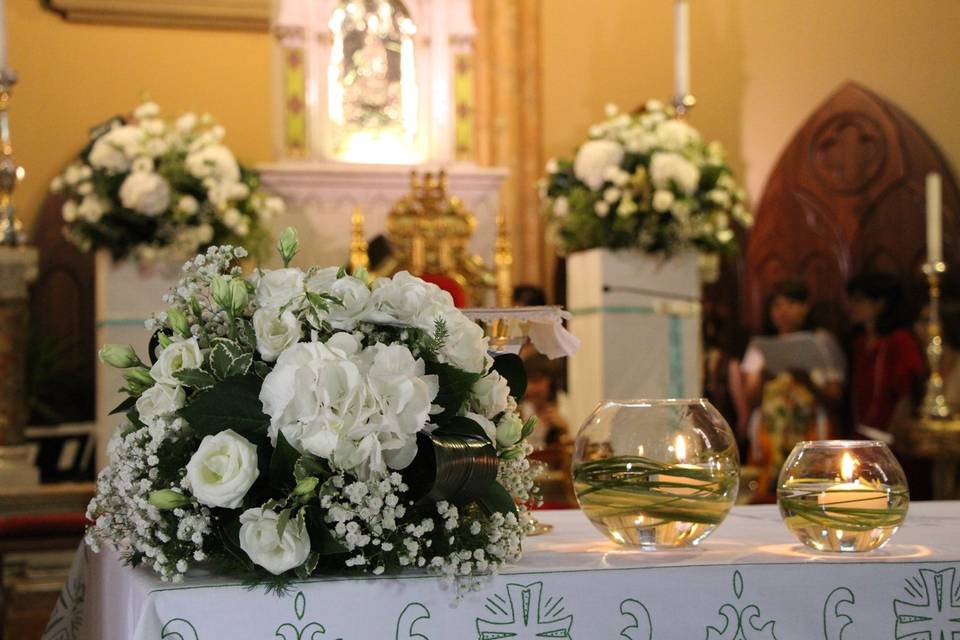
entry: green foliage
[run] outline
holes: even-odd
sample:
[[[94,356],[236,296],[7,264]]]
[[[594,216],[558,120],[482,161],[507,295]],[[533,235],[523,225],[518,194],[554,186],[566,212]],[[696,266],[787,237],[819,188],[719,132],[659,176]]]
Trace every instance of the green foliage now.
[[[225,338],[218,338],[213,340],[212,347],[209,353],[209,365],[212,372],[219,380],[235,376],[241,376],[247,373],[252,365],[253,357],[252,351],[236,342]]]
[[[174,373],[173,376],[187,387],[199,390],[207,389],[215,385],[217,381],[210,373],[198,368],[191,368],[189,369],[183,369]]]
[[[270,458],[270,483],[271,487],[287,492],[292,490],[297,484],[294,474],[296,465],[301,455],[286,439],[282,433],[278,433],[276,445]]]
[[[508,353],[499,355],[494,360],[492,369],[502,376],[507,382],[511,394],[518,403],[522,401],[524,395],[527,387],[527,376],[523,360],[517,355]]]
[[[263,413],[259,395],[262,380],[254,375],[248,375],[229,377],[212,387],[197,394],[188,405],[180,409],[179,413],[200,437],[207,435],[213,435],[227,429],[231,429],[257,445],[266,442],[270,418]]]
[[[467,398],[473,386],[482,376],[478,373],[467,372],[445,363],[441,363],[427,360],[426,365],[426,374],[438,375],[439,390],[434,402],[443,408],[443,412],[438,416],[434,416],[434,422],[440,424],[457,415]]]
[[[488,514],[501,513],[505,515],[509,513],[517,513],[517,508],[514,500],[512,496],[503,486],[494,481],[490,486],[485,494],[478,498],[477,501]]]

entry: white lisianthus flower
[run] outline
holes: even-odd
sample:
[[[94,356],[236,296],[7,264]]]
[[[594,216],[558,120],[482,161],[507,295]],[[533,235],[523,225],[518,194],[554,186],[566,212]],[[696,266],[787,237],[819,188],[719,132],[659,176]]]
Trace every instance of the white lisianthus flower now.
[[[156,173],[140,172],[133,172],[127,176],[120,188],[120,198],[123,206],[148,216],[158,216],[169,207],[171,194],[169,185],[163,177]]]
[[[93,185],[90,181],[80,183],[76,188],[77,193],[84,196],[89,195],[93,192]]]
[[[523,422],[518,414],[510,412],[504,415],[496,426],[496,442],[502,448],[506,448],[511,447],[519,442],[522,436]]]
[[[273,362],[286,349],[299,341],[302,335],[302,328],[299,319],[289,309],[279,314],[279,309],[271,307],[261,307],[253,315],[252,322],[256,336],[258,351],[266,362]]]
[[[331,283],[328,293],[340,300],[340,304],[331,303],[327,318],[333,328],[344,330],[353,330],[356,326],[366,315],[371,294],[369,287],[363,281],[351,276],[346,276],[336,279]]]
[[[603,218],[607,217],[609,213],[610,205],[605,201],[599,201],[595,204],[594,208],[597,216]]]
[[[454,308],[453,300],[449,293],[432,284],[415,277],[405,271],[400,271],[391,278],[381,278],[374,282],[370,302],[370,311],[367,317],[371,322],[408,324],[432,332],[438,315]]]
[[[208,435],[203,438],[197,450],[192,456],[186,466],[186,477],[190,490],[200,503],[209,507],[218,507],[234,509],[240,507],[243,499],[259,475],[257,449],[255,445],[231,429],[227,429],[214,435]]]
[[[240,181],[240,171],[239,166],[233,154],[226,146],[219,144],[212,144],[190,152],[187,156],[185,162],[188,170],[194,177],[201,179],[209,177],[218,181],[234,183]]]
[[[624,145],[628,151],[636,153],[646,153],[650,150],[655,147],[657,143],[657,139],[655,135],[641,129],[635,129],[626,133],[624,137]]]
[[[288,523],[281,537],[279,530],[279,515],[272,510],[261,508],[252,508],[243,512],[240,517],[240,547],[254,563],[266,569],[275,575],[279,575],[304,563],[309,555],[311,549],[309,535],[302,521],[293,519]]]
[[[477,423],[483,430],[491,442],[495,447],[497,440],[497,427],[490,419],[483,415],[473,412],[468,411],[463,416]]]
[[[649,112],[662,112],[664,108],[664,104],[660,101],[655,99],[648,99],[645,104],[645,110]]]
[[[556,216],[560,217],[564,217],[568,215],[569,211],[569,203],[568,199],[564,196],[560,196],[554,201],[553,206],[553,212]]]
[[[304,275],[301,270],[294,268],[284,268],[264,272],[257,283],[256,288],[256,299],[259,306],[280,308],[295,300],[304,296]]]
[[[553,174],[557,172],[559,167],[558,162],[556,158],[550,158],[547,162],[545,166],[545,170],[547,174]]]
[[[172,386],[158,383],[146,390],[136,401],[136,407],[139,418],[145,425],[152,426],[158,418],[167,417],[185,405],[185,393],[180,386]]]
[[[668,189],[671,180],[684,192],[689,195],[695,193],[699,184],[700,176],[700,169],[677,153],[658,152],[653,154],[650,165],[650,175],[653,185],[659,189]]]
[[[338,279],[339,267],[328,267],[326,268],[311,270],[308,274],[305,283],[306,290],[312,293],[325,294],[329,294],[333,283]]]
[[[192,195],[183,195],[178,199],[177,207],[180,211],[188,215],[192,215],[196,213],[199,207],[198,201]]]
[[[123,125],[112,129],[99,138],[94,144],[88,157],[88,161],[95,167],[111,173],[121,173],[129,169],[131,160],[135,156],[142,143],[143,133],[140,128],[132,125]]]
[[[618,167],[623,157],[625,151],[619,143],[608,140],[590,140],[583,144],[578,151],[574,163],[574,173],[576,177],[594,191],[599,190],[603,183],[606,172],[610,167]]]
[[[456,367],[465,371],[477,373],[484,370],[488,361],[487,353],[489,340],[480,326],[453,308],[449,313],[444,314],[443,318],[449,335],[437,355],[439,361],[451,364]]]
[[[482,413],[489,418],[493,418],[507,409],[510,392],[507,382],[498,372],[493,371],[476,382],[471,390],[472,399],[471,406],[478,412]]]
[[[150,370],[151,376],[156,382],[172,386],[177,386],[181,383],[173,376],[177,372],[186,369],[200,368],[203,362],[203,356],[196,338],[184,339],[172,343],[161,351]]]
[[[655,210],[659,212],[665,212],[669,210],[673,203],[675,198],[671,191],[664,189],[659,189],[654,192],[652,200],[652,205]]]
[[[166,125],[163,120],[153,118],[143,120],[139,123],[142,130],[150,136],[157,137],[163,135],[166,129]]]

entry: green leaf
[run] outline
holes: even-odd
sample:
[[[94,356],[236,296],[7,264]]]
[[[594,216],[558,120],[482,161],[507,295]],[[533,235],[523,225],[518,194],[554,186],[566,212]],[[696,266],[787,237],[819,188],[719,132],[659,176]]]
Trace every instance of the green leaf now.
[[[306,561],[295,569],[295,573],[299,579],[308,579],[318,565],[320,557],[319,553],[312,551],[308,556]]]
[[[124,413],[136,405],[137,397],[129,397],[108,413],[108,415],[114,415]]]
[[[346,548],[335,539],[323,519],[323,509],[313,506],[304,507],[306,525],[311,541],[311,550],[321,555],[331,555],[342,554],[347,552]]]
[[[277,528],[278,536],[282,538],[286,528],[289,523],[291,515],[291,509],[288,508],[281,511],[278,515]]]
[[[270,366],[266,363],[260,360],[258,360],[253,363],[253,370],[256,375],[262,379],[264,379],[271,371]]]
[[[213,341],[213,345],[209,353],[209,361],[211,370],[217,378],[223,379],[233,376],[240,376],[246,374],[252,364],[253,358],[252,352],[236,342],[225,338],[218,338]]]
[[[303,453],[295,463],[293,473],[294,481],[298,484],[309,477],[313,477],[325,479],[332,474],[326,463],[322,459],[307,453]]]
[[[490,442],[489,436],[479,424],[473,420],[464,416],[454,416],[448,423],[434,431],[435,434],[449,436],[457,436],[477,438],[485,442]]]
[[[242,342],[252,350],[255,350],[257,345],[256,334],[253,325],[249,320],[242,319],[237,321],[239,332],[239,337]]]
[[[195,368],[183,369],[173,374],[175,378],[181,382],[186,386],[195,389],[200,390],[209,388],[215,385],[217,381],[211,374],[201,369]]]
[[[537,417],[533,415],[524,423],[521,434],[521,439],[525,439],[529,437],[533,432],[536,426],[537,422]]]
[[[433,419],[439,423],[443,423],[459,413],[473,386],[482,376],[478,373],[466,372],[448,364],[431,361],[426,362],[426,374],[438,375],[439,390],[434,402],[445,410]]]
[[[490,486],[485,494],[478,498],[477,502],[490,514],[497,513],[501,513],[505,515],[509,513],[517,513],[516,505],[513,497],[504,487],[497,482],[493,482]]]
[[[188,405],[179,410],[179,414],[187,421],[198,436],[213,435],[230,428],[255,444],[266,443],[270,418],[263,413],[259,395],[262,382],[256,375],[230,377],[218,383],[213,387],[197,394]]]
[[[287,491],[291,491],[297,482],[294,477],[296,465],[301,455],[286,439],[282,433],[278,433],[277,440],[270,462],[270,480],[271,486]]]
[[[525,367],[523,361],[518,355],[508,353],[497,356],[494,360],[492,370],[496,371],[507,381],[511,394],[518,403],[521,402],[526,390],[527,384],[527,377]]]

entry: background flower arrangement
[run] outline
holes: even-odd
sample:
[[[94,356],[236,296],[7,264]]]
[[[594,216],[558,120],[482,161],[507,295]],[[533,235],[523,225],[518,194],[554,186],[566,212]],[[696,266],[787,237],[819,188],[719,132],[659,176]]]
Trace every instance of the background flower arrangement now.
[[[752,218],[744,204],[745,192],[735,183],[719,142],[706,143],[697,131],[657,101],[648,101],[643,109],[631,114],[621,113],[612,105],[607,106],[607,119],[590,128],[589,139],[578,150],[574,160],[550,160],[541,187],[547,217],[553,226],[560,251],[567,253],[599,247],[618,248],[638,248],[649,253],[669,254],[684,248],[691,248],[703,254],[716,254],[735,250],[737,240],[733,225],[751,226]]]
[[[229,246],[213,247],[184,265],[181,282],[165,300],[169,308],[147,322],[154,333],[150,364],[143,363],[130,346],[109,345],[100,350],[103,361],[123,369],[129,399],[118,408],[126,417],[110,444],[111,462],[98,478],[97,495],[88,508],[88,544],[113,543],[129,563],[150,565],[163,579],[179,580],[189,568],[204,562],[221,572],[276,586],[322,571],[355,568],[376,574],[417,566],[453,579],[490,572],[519,557],[522,539],[531,526],[525,504],[532,499],[533,481],[527,457],[533,422],[523,423],[515,408],[527,385],[522,363],[513,355],[490,358],[482,329],[456,309],[448,293],[405,272],[367,284],[364,273],[351,276],[336,268],[301,270],[287,266],[298,246],[291,229],[277,243],[285,266],[244,280],[233,263],[246,252]]]
[[[257,173],[239,165],[231,151],[222,142],[225,132],[208,114],[185,113],[171,123],[161,118],[159,105],[148,101],[135,109],[131,118],[117,117],[91,131],[91,141],[73,162],[51,182],[51,190],[66,198],[62,210],[67,237],[83,251],[106,249],[118,260],[131,255],[137,260],[149,262],[160,258],[183,259],[209,246],[231,243],[258,251],[270,239],[265,222],[283,210],[283,201],[262,193]]]

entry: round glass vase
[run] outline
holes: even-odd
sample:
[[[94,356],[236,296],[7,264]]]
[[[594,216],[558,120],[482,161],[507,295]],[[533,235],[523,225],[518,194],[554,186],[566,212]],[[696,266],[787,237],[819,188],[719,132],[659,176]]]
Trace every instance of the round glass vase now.
[[[778,483],[778,503],[781,515],[788,529],[804,544],[819,551],[842,552],[865,552],[883,547],[896,532],[904,520],[908,509],[909,495],[906,477],[900,465],[885,443],[875,441],[804,441],[796,445],[782,468]]]
[[[573,455],[572,472],[575,492],[581,509],[597,529],[619,544],[653,550],[697,545],[724,520],[735,501],[739,482],[739,458],[734,434],[719,412],[705,399],[690,400],[643,400],[609,401],[600,403],[578,432]]]

